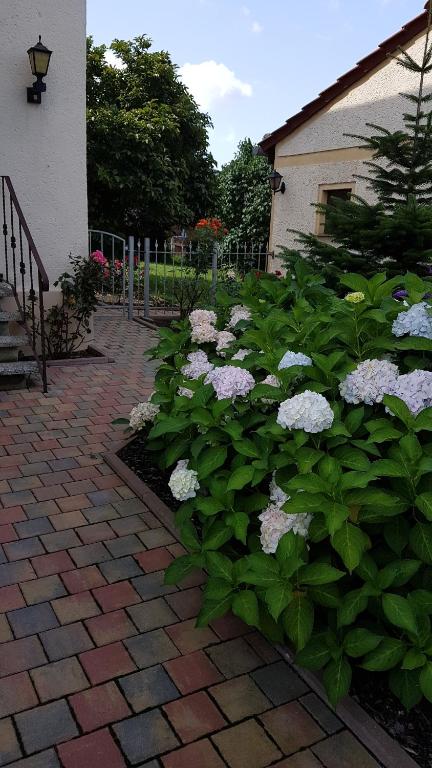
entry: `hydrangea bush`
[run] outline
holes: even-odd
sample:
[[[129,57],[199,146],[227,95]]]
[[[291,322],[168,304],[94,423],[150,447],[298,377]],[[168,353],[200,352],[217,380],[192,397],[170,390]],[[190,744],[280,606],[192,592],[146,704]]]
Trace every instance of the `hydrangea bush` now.
[[[202,626],[230,610],[274,641],[287,641],[296,648],[298,664],[320,671],[333,705],[350,690],[353,666],[388,675],[390,688],[409,709],[424,697],[432,701],[432,376],[431,307],[424,297],[430,285],[414,275],[387,280],[383,273],[368,280],[355,274],[343,277],[346,297],[337,296],[300,262],[291,277],[247,276],[237,305],[227,294],[218,296],[218,314],[198,312],[170,329],[163,329],[154,356],[161,360],[151,403],[160,407],[147,429],[147,447],[163,470],[171,472],[170,489],[181,505],[175,516],[187,554],[177,559],[167,570],[166,583],[177,583],[195,568],[202,567],[209,573],[198,623]],[[408,293],[402,301],[393,296],[397,288]],[[217,339],[228,332],[222,353]]]

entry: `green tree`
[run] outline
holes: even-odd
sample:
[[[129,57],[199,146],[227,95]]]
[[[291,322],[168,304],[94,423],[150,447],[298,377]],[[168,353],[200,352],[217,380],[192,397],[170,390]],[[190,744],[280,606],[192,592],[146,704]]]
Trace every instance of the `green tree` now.
[[[267,242],[269,233],[271,202],[271,192],[268,179],[269,169],[267,158],[255,155],[253,145],[250,139],[244,139],[239,144],[233,160],[223,166],[218,176],[219,201],[218,214],[229,231],[227,240],[233,242],[254,242],[258,244],[263,244]]]
[[[214,160],[208,149],[208,130],[211,125],[209,116],[200,112],[190,93],[178,78],[176,67],[166,51],[150,51],[151,41],[142,35],[131,41],[114,40],[110,47],[119,59],[119,67],[110,66],[105,59],[106,45],[95,46],[89,37],[87,49],[87,102],[89,219],[93,227],[125,234],[134,233],[156,236],[193,223],[212,207],[215,188]]]
[[[369,176],[357,176],[367,180],[368,186],[375,196],[376,202],[370,203],[354,194],[349,200],[335,199],[317,208],[326,216],[326,234],[331,235],[331,241],[325,241],[311,234],[297,233],[300,245],[305,250],[307,259],[333,281],[344,272],[356,271],[368,276],[384,269],[392,276],[408,270],[419,271],[432,261],[432,113],[430,109],[432,94],[426,92],[425,79],[432,71],[432,46],[430,41],[432,10],[431,2],[422,60],[417,62],[406,52],[401,49],[396,59],[399,66],[419,77],[418,93],[405,93],[400,96],[415,109],[402,115],[404,128],[393,132],[373,124],[367,124],[374,133],[369,137],[349,135],[360,140],[364,148],[373,151],[373,160],[365,163]],[[284,255],[291,261],[295,252],[287,250]]]

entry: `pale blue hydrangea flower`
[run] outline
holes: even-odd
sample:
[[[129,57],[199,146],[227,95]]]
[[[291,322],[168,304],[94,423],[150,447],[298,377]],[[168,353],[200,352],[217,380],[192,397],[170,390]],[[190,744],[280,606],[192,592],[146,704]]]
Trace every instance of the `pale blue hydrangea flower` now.
[[[277,419],[277,423],[285,429],[302,429],[306,432],[311,433],[318,433],[330,428],[334,420],[334,414],[328,401],[321,394],[307,390],[297,395],[288,399],[280,404]]]
[[[397,380],[399,372],[397,366],[385,360],[371,359],[373,360],[366,360],[358,365],[354,371],[348,375],[344,381],[338,386],[342,397],[349,403],[358,404],[362,402],[370,405],[381,402],[384,395],[392,392]]]
[[[306,355],[302,353],[298,353],[288,350],[284,355],[279,364],[277,369],[281,370],[289,368],[293,366],[309,366],[313,364],[311,358]]]
[[[403,400],[413,414],[416,415],[425,408],[432,406],[432,371],[416,370],[408,374],[399,376],[392,391],[389,393],[398,397]]]
[[[432,339],[432,316],[428,313],[431,308],[429,304],[425,302],[421,302],[412,306],[406,311],[400,312],[398,316],[394,321],[392,327],[393,334],[398,337],[408,334],[411,336],[422,337]]]
[[[252,375],[247,371],[241,368],[234,366],[227,365],[216,368],[208,374],[205,380],[206,384],[212,384],[218,400],[234,398],[238,396],[245,396],[255,387],[255,381]]]

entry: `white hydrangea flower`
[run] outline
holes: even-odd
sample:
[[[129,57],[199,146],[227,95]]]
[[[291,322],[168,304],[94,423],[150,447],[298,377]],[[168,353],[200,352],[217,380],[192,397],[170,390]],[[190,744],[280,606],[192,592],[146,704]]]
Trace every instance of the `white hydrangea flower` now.
[[[250,310],[246,307],[242,305],[236,305],[231,309],[230,318],[228,322],[227,328],[235,328],[238,323],[243,320],[248,322],[251,318],[251,314]]]
[[[348,375],[344,381],[339,385],[339,389],[342,396],[346,402],[357,404],[362,402],[370,405],[381,402],[384,395],[392,391],[394,387],[399,374],[397,366],[385,360],[368,359],[358,365],[354,371]]]
[[[288,350],[284,355],[279,364],[277,369],[281,370],[289,368],[295,366],[311,366],[313,363],[311,358],[306,355],[302,353],[296,353],[292,351]]]
[[[208,359],[207,354],[201,350],[190,353],[187,357],[189,364],[182,367],[181,372],[185,377],[194,380],[198,379],[201,375],[206,374],[213,370],[214,366]]]
[[[178,396],[182,396],[186,397],[190,399],[192,398],[194,394],[193,390],[190,389],[185,387],[179,387],[177,391]]]
[[[408,334],[412,336],[422,337],[432,339],[432,316],[428,310],[432,308],[425,302],[421,302],[412,306],[406,311],[399,313],[398,317],[394,320],[392,327],[393,334],[398,337]]]
[[[218,332],[216,328],[212,325],[208,323],[200,323],[192,327],[191,338],[192,342],[199,344],[208,343],[212,343],[216,341],[218,336]]]
[[[236,354],[232,356],[232,360],[235,360],[242,361],[249,355],[254,351],[250,349],[246,349],[242,348],[242,349],[238,350]]]
[[[208,383],[212,384],[218,400],[234,398],[238,396],[245,396],[255,387],[255,381],[252,375],[247,371],[238,367],[227,365],[215,369],[208,374],[205,380],[206,385]]]
[[[132,409],[129,418],[129,426],[135,431],[143,429],[147,422],[153,422],[160,410],[160,406],[152,403],[149,401],[140,403]]]
[[[196,496],[196,492],[199,488],[198,475],[196,471],[188,469],[188,460],[180,460],[177,464],[172,473],[168,484],[174,497],[175,498],[180,501],[185,501]]]
[[[231,333],[227,331],[221,331],[217,333],[217,337],[216,339],[217,343],[216,347],[216,351],[221,357],[225,357],[225,349],[226,351],[235,340],[236,342],[236,337]]]
[[[290,531],[307,539],[310,524],[312,520],[312,515],[306,513],[292,514],[288,514],[281,509],[280,505],[276,504],[270,504],[258,518],[261,523],[260,536],[260,540],[263,551],[267,554],[274,554],[281,538]]]
[[[432,406],[432,371],[416,370],[408,374],[399,376],[395,383],[394,388],[388,393],[398,397],[404,401],[412,413],[416,415],[424,409]]]
[[[281,506],[290,498],[277,484],[275,479],[276,471],[274,471],[272,475],[272,479],[269,486],[270,501]]]
[[[215,325],[217,321],[217,314],[213,311],[197,309],[190,313],[189,318],[190,323],[192,327],[199,325]]]
[[[277,419],[277,423],[285,429],[302,429],[306,432],[311,433],[318,433],[330,428],[334,420],[334,414],[328,402],[321,394],[307,390],[306,391],[286,400],[280,404]]]

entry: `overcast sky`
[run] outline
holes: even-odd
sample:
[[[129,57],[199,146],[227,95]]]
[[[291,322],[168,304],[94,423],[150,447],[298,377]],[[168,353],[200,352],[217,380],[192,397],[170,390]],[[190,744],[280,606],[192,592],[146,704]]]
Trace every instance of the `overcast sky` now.
[[[168,49],[183,78],[202,109],[210,113],[214,126],[211,136],[211,148],[219,165],[230,160],[240,139],[248,135],[255,141],[277,127],[304,105],[409,20],[422,12],[425,0],[245,0],[88,0],[88,31],[98,43],[110,43],[113,38],[130,39],[143,33],[152,39],[154,49]]]

